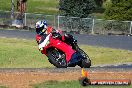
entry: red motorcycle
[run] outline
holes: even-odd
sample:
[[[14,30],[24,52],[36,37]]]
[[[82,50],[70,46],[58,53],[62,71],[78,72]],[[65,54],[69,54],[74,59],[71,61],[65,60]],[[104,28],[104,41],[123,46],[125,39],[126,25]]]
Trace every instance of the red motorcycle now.
[[[54,35],[53,33],[49,33],[51,34],[47,35],[45,39],[39,44],[39,48],[42,54],[45,54],[48,58],[49,62],[58,68],[74,67],[77,65],[81,67],[81,68],[85,67],[83,68],[89,68],[91,65],[91,61],[88,55],[81,49],[79,47],[77,44],[77,39],[76,41],[72,35],[70,35],[70,36],[65,42],[61,40],[61,35]]]

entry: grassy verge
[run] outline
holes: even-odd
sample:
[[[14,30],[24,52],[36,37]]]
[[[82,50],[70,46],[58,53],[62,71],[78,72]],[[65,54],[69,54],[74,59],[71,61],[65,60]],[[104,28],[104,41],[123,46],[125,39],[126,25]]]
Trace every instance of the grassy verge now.
[[[84,87],[79,84],[79,81],[69,81],[63,82],[53,81],[50,81],[42,83],[34,85],[33,84],[33,88],[84,88]],[[85,88],[132,88],[132,86],[86,86]]]
[[[48,61],[46,56],[43,55],[39,52],[38,47],[35,41],[36,40],[24,40],[20,39],[6,38],[0,38],[0,67],[3,68],[40,68],[49,67],[53,67]],[[121,63],[132,62],[132,58],[131,60],[132,55],[132,51],[123,50],[117,49],[106,48],[96,47],[84,45],[80,45],[80,46],[90,57],[92,61],[92,65],[105,64],[110,64]]]
[[[28,40],[14,39],[0,38],[0,67],[3,68],[34,68],[47,67],[51,67],[51,66],[46,57],[39,52],[38,49],[37,45],[35,41]]]
[[[2,86],[0,86],[0,88],[6,88],[8,87]]]
[[[118,49],[106,48],[100,47],[96,47],[84,45],[79,46],[89,55],[92,61],[93,66],[94,65],[101,64],[119,64],[123,63],[132,62],[132,51]]]
[[[27,12],[35,13],[39,13],[52,14],[57,14],[58,10],[57,7],[59,2],[57,1],[59,0],[29,0],[27,3]]]
[[[52,14],[56,14],[58,11],[57,7],[59,2],[57,1],[59,0],[27,0],[27,5],[26,12],[33,13],[37,13]],[[11,7],[11,0],[0,0],[0,10],[10,11]],[[16,10],[16,6],[17,8],[16,4],[17,6],[16,1],[18,0],[14,0],[15,4],[15,12]]]

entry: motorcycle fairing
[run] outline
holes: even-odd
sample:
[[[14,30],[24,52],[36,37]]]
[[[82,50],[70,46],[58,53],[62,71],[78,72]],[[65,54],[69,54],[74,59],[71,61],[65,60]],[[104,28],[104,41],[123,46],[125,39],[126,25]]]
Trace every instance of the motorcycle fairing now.
[[[39,49],[43,49],[43,47],[47,46],[49,43],[50,35],[50,33],[40,45],[39,43]]]
[[[72,56],[75,52],[72,48],[72,47],[65,43],[59,40],[52,40],[52,45],[50,45],[64,52],[66,56],[66,62],[68,63],[70,60]]]
[[[49,34],[46,38],[39,46],[39,48],[43,54],[46,54],[46,50],[49,48],[53,47],[58,49],[65,53],[66,57],[66,61],[67,63],[71,60],[72,56],[75,52],[72,48],[73,47],[69,45],[58,39],[55,39],[51,37],[52,35],[53,34]],[[48,46],[47,43],[47,42],[50,42]]]

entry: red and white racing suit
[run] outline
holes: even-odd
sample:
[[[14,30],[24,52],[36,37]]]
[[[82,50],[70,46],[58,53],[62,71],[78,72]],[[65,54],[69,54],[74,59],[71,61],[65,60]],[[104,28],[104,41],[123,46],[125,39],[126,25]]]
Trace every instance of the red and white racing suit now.
[[[51,27],[52,26],[47,26],[47,30],[46,30],[45,34],[42,35],[36,34],[36,40],[39,45],[41,42],[42,41],[45,39],[48,34],[54,31],[54,32],[62,34],[61,31],[60,30],[56,30]],[[64,41],[65,40],[65,36],[63,35],[62,35],[61,40]]]

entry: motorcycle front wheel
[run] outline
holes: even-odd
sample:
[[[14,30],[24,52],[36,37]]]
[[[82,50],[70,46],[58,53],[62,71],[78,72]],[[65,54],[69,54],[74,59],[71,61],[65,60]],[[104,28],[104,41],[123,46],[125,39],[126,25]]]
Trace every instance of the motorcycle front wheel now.
[[[79,62],[78,67],[79,65],[82,69],[83,67],[86,68],[90,68],[91,64],[91,62],[90,58],[83,50],[79,48],[78,50],[81,54],[83,57],[81,61]]]
[[[47,55],[49,59],[48,59],[50,63],[57,67],[58,68],[66,68],[67,66],[67,64],[65,58],[65,54],[62,52],[56,49],[52,49],[48,51],[47,54]]]

